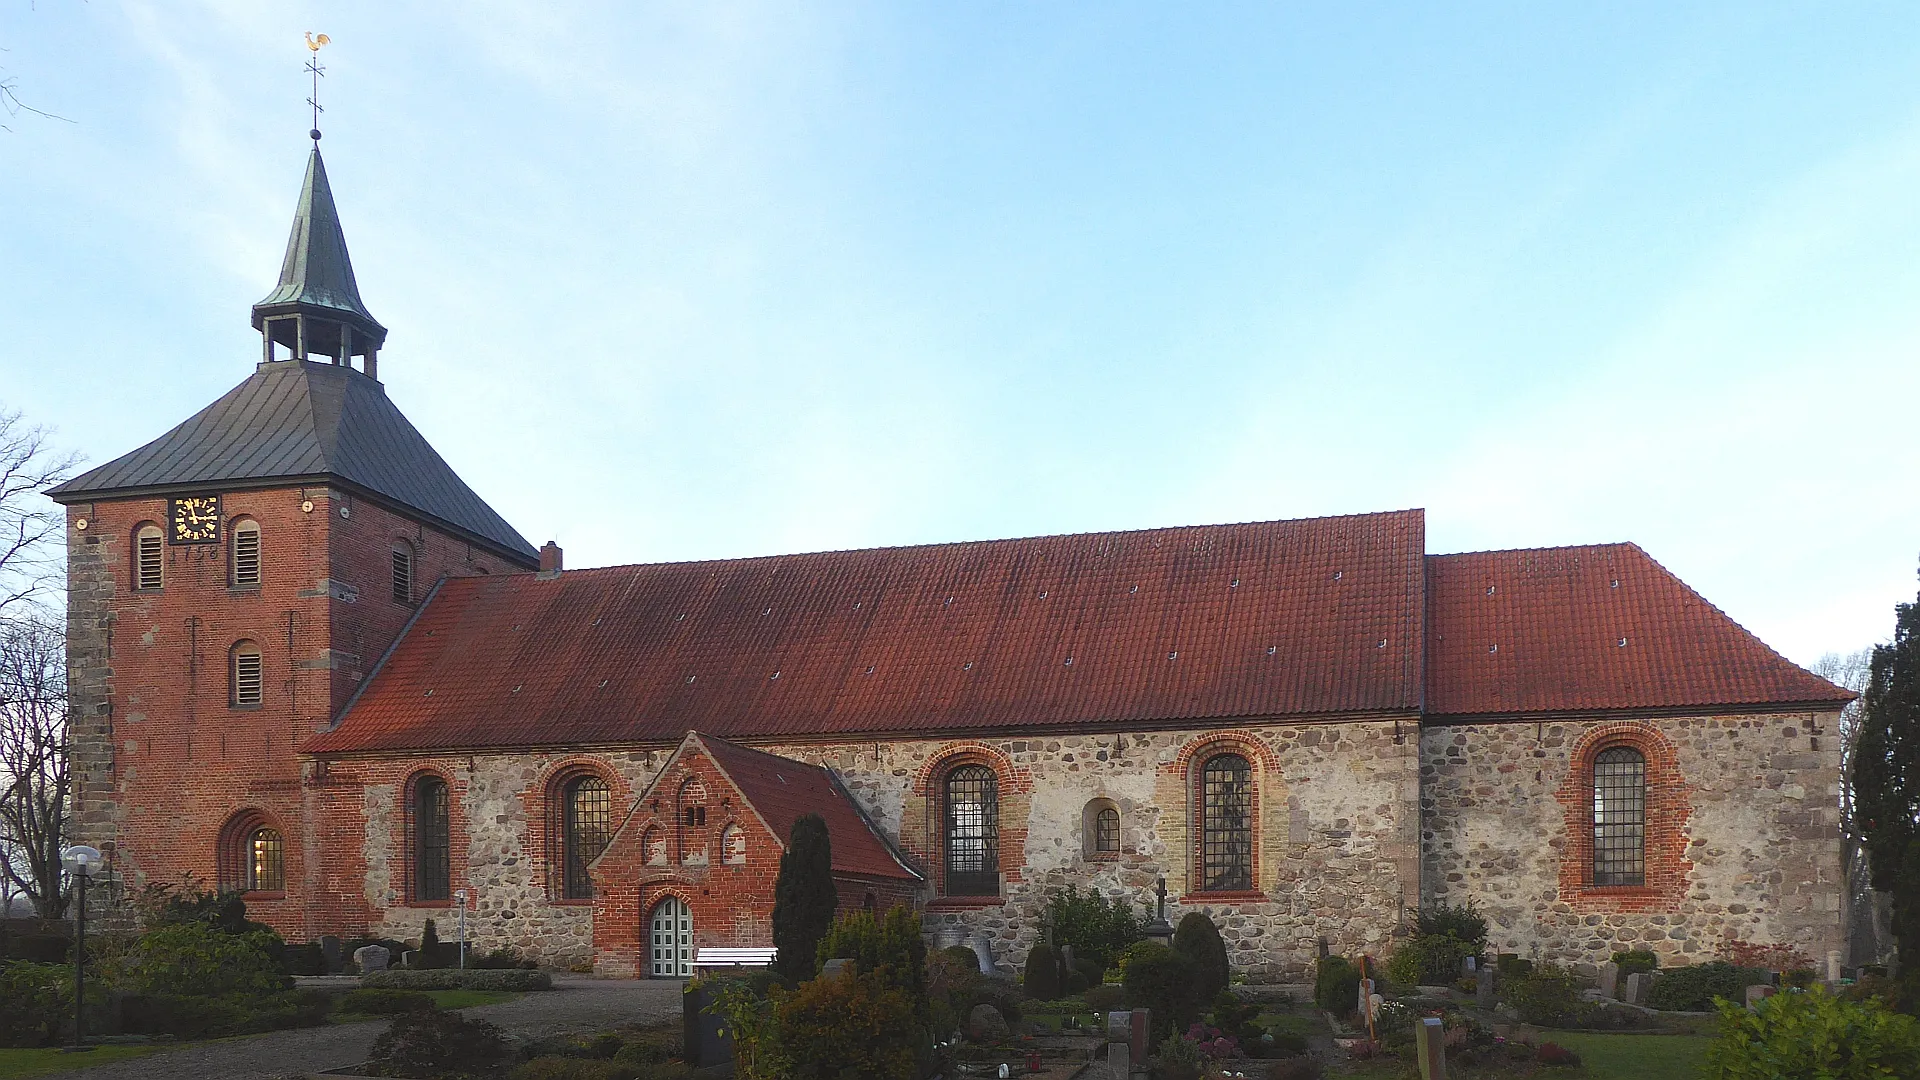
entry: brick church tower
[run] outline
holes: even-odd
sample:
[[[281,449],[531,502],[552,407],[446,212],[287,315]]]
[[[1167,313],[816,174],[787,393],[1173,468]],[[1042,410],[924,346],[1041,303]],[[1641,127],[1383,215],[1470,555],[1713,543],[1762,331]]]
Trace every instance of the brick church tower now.
[[[249,913],[297,941],[367,925],[360,850],[366,814],[359,789],[337,788],[295,748],[339,713],[442,578],[536,570],[541,556],[457,476],[388,398],[375,374],[386,334],[360,297],[317,143],[310,156],[278,285],[251,310],[264,352],[252,374],[218,400],[157,439],[51,491],[68,512],[70,698],[73,709],[75,838],[107,851],[120,888],[183,879],[247,890]]]

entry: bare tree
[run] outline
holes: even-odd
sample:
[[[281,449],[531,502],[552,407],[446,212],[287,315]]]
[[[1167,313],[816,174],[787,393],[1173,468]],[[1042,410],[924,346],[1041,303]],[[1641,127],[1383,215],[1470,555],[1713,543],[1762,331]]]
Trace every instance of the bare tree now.
[[[0,408],[0,617],[33,600],[58,579],[64,563],[53,541],[60,536],[65,520],[59,508],[41,495],[43,490],[69,477],[78,462],[77,456],[54,449],[48,429],[27,424],[18,412]]]
[[[1863,829],[1857,817],[1852,783],[1841,784],[1841,821],[1846,921],[1850,962],[1858,964],[1881,963],[1892,946],[1886,923],[1885,905],[1872,890]],[[1814,664],[1813,671],[1837,685],[1863,694],[1869,681],[1872,651],[1870,647],[1846,654],[1826,653]],[[1864,700],[1858,697],[1841,711],[1838,734],[1842,777],[1851,777]]]
[[[0,873],[31,900],[41,918],[62,918],[69,900],[62,887],[61,848],[66,831],[71,789],[70,755],[64,635],[59,624],[38,611],[23,607],[24,614],[0,620],[0,850]]]

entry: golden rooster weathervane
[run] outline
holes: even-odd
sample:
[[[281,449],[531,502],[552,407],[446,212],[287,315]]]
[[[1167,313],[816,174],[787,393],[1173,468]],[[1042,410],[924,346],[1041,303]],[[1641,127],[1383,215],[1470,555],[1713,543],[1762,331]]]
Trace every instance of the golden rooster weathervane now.
[[[318,116],[324,110],[318,101],[318,79],[324,75],[325,67],[318,62],[318,51],[330,42],[329,36],[323,33],[317,35],[307,30],[305,37],[307,47],[310,51],[310,56],[305,69],[312,74],[312,96],[307,100],[312,109],[313,125],[309,135],[316,145],[322,136],[318,126]]]

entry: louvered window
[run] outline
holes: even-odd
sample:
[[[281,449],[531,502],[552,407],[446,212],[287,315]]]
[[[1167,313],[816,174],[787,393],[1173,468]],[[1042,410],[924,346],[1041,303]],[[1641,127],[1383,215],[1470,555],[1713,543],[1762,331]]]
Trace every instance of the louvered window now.
[[[1613,747],[1602,752],[1594,759],[1594,886],[1642,886],[1645,882],[1646,764],[1644,756],[1629,747]]]
[[[1244,891],[1252,888],[1252,854],[1253,850],[1251,769],[1246,758],[1233,754],[1222,754],[1209,759],[1203,767],[1201,779],[1202,811],[1202,890],[1207,891]]]
[[[449,798],[446,782],[428,775],[416,781],[412,803],[413,831],[413,899],[417,901],[449,900],[451,894]]]
[[[163,587],[163,534],[158,526],[148,525],[140,528],[136,533],[135,572],[137,590],[157,590]]]
[[[283,841],[279,831],[269,828],[258,828],[249,835],[246,859],[245,888],[252,891],[283,891],[285,886]]]
[[[239,587],[256,586],[261,583],[261,536],[258,522],[243,521],[236,524],[232,531],[232,584]]]
[[[249,642],[242,642],[234,647],[232,654],[231,675],[232,685],[231,700],[233,705],[245,707],[260,706],[263,698],[263,675],[262,656],[257,646]]]
[[[999,894],[997,838],[997,779],[990,769],[980,766],[964,766],[949,773],[945,787],[945,890],[947,895],[961,896],[980,895],[990,896]]]
[[[410,548],[396,547],[392,550],[391,561],[391,582],[393,599],[400,603],[411,603],[413,596],[413,554]]]
[[[568,899],[591,899],[594,893],[588,865],[604,850],[610,837],[611,795],[608,785],[598,777],[588,776],[573,780],[565,789],[563,818],[564,896]]]

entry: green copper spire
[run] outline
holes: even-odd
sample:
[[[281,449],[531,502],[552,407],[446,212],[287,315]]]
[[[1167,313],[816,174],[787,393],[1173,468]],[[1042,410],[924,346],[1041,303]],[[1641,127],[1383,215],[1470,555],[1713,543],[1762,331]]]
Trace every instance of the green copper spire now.
[[[352,356],[366,357],[366,373],[373,374],[373,355],[383,343],[387,330],[369,313],[359,295],[343,232],[317,144],[311,152],[277,287],[252,308],[252,325],[266,336],[269,360],[275,343],[291,349],[298,360],[316,353],[350,366]]]

